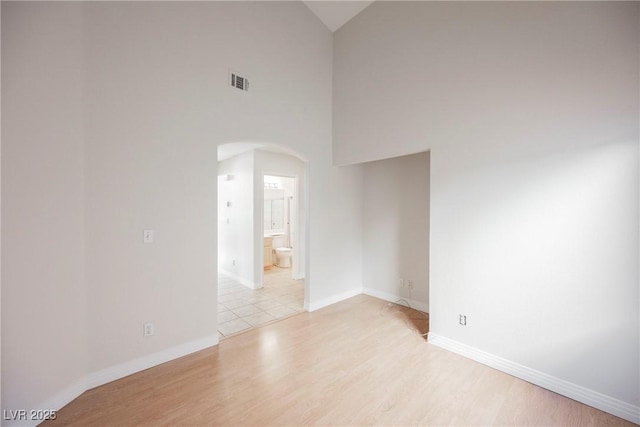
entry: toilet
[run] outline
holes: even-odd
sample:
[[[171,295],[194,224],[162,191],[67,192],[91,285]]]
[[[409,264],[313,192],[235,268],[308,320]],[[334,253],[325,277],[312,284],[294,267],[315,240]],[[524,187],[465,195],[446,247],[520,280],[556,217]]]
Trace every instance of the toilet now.
[[[291,248],[284,247],[280,247],[275,249],[276,256],[275,265],[282,268],[287,268],[291,266]]]

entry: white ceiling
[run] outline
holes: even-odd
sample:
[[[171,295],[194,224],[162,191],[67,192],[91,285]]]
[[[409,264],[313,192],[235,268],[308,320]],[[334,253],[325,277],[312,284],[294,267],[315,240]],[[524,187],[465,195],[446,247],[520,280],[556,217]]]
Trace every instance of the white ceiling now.
[[[374,1],[348,0],[326,0],[322,1],[302,1],[332,32],[334,32],[372,3]]]

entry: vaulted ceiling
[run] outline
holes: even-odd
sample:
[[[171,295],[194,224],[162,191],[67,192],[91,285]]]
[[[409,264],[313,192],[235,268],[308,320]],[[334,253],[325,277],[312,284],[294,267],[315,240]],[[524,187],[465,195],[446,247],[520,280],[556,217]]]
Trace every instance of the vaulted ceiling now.
[[[322,22],[333,32],[335,31],[371,4],[374,1],[326,0],[324,1],[303,1]]]

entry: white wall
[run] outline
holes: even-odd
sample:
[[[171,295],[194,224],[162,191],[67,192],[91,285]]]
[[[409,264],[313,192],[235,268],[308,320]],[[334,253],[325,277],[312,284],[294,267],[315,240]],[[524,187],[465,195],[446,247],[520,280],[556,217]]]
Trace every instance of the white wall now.
[[[309,225],[310,253],[306,256],[308,260],[307,279],[305,283],[308,289],[306,296],[309,300],[308,309],[312,311],[324,306],[361,293],[362,285],[362,199],[362,167],[358,165],[332,169],[330,174],[321,177],[316,165],[310,162],[308,187],[309,199]],[[317,154],[324,161],[330,161],[330,151]]]
[[[412,307],[428,312],[429,294],[429,152],[372,162],[364,164],[363,217],[363,285],[365,293],[395,302],[400,299],[408,301]],[[414,282],[410,290],[408,281]],[[400,279],[404,279],[404,286],[400,284]]]
[[[3,228],[15,230],[3,236],[3,358],[3,406],[8,408],[37,406],[84,375],[87,386],[93,386],[216,342],[216,227],[217,145],[230,142],[259,142],[281,144],[307,160],[308,228],[307,279],[309,307],[316,308],[350,294],[361,288],[361,167],[333,168],[331,158],[331,121],[332,35],[304,4],[297,2],[90,2],[86,3],[3,3],[2,49],[3,85]],[[251,92],[245,93],[228,87],[229,68],[251,78]],[[142,324],[148,321],[155,322],[155,336],[142,337]],[[142,230],[155,229],[155,243],[143,244]],[[342,240],[338,252],[327,230]]]
[[[639,211],[638,165],[639,3],[541,3],[375,2],[334,34],[334,163],[349,164],[431,150],[431,211],[430,336],[511,365],[563,393],[640,422],[638,225]],[[457,325],[460,313],[467,315],[467,327]]]
[[[2,2],[2,287],[2,410],[46,408],[59,402],[66,395],[84,391],[82,381],[87,369],[87,304],[85,282],[84,197],[85,192],[83,134],[82,4],[74,3],[15,4]]]
[[[434,172],[432,194],[432,285],[431,302],[434,332],[628,403],[638,405],[638,278],[637,261],[638,175],[637,142],[622,142],[575,150],[468,171]],[[458,327],[452,317],[459,312],[468,315],[468,327]]]
[[[113,227],[139,229],[155,222],[159,237],[168,231],[177,241],[167,241],[167,256],[173,256],[172,262],[159,257],[150,270],[127,260],[138,258],[136,253],[118,260],[106,252],[92,257],[91,269],[100,329],[109,339],[92,340],[92,369],[98,369],[215,332],[215,233],[216,144],[243,141],[272,141],[298,151],[317,165],[317,182],[332,174],[329,158],[316,157],[316,151],[327,152],[330,139],[331,36],[303,5],[287,3],[211,3],[91,3],[87,11],[88,64],[90,155],[96,162],[88,179],[93,194],[117,193],[116,203],[102,196],[90,204],[89,229],[101,234],[89,239],[94,245],[114,250],[127,244],[131,237],[111,233]],[[137,285],[146,290],[122,303],[122,297],[107,284],[113,281],[129,288],[132,277],[145,279]],[[229,68],[251,77],[251,92],[244,93],[227,86]],[[156,321],[156,340],[143,340],[138,331],[143,318]],[[103,215],[107,206],[116,206],[119,212],[138,212],[136,217],[121,218]],[[121,188],[122,176],[130,176],[141,184],[122,194]],[[127,314],[114,324],[110,312],[125,306]],[[319,246],[314,261],[325,264],[324,248]],[[292,87],[287,76],[295,68],[299,85]],[[126,351],[116,349],[113,342],[124,342]],[[149,292],[157,293],[153,302],[142,295]],[[110,265],[110,273],[104,274],[100,265]],[[105,170],[105,177],[94,176],[97,169]],[[158,161],[144,161],[151,152]],[[337,290],[350,284],[340,283]],[[108,168],[118,163],[118,170]],[[347,210],[344,216],[356,215]]]
[[[84,30],[86,82],[85,120],[87,132],[86,151],[88,279],[92,333],[89,340],[89,371],[97,372],[184,344],[204,340],[210,345],[216,343],[216,217],[217,151],[215,143],[215,116],[212,111],[215,84],[212,57],[219,58],[213,40],[215,30],[205,31],[203,22],[214,11],[203,6],[169,4],[85,3],[85,26]],[[145,229],[155,229],[155,243],[144,245],[140,234]],[[142,324],[148,321],[155,323],[154,337],[143,337]]]
[[[252,289],[258,288],[260,284],[255,280],[254,243],[254,234],[258,232],[254,227],[254,152],[247,152],[218,163],[218,269],[232,275],[236,280]],[[231,180],[225,180],[228,175]],[[231,206],[226,206],[228,201]]]

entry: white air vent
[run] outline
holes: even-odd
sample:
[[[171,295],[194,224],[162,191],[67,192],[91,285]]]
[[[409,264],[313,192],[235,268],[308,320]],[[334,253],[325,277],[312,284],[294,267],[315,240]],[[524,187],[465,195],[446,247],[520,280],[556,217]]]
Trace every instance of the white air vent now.
[[[248,91],[249,87],[249,80],[245,77],[239,75],[231,71],[230,76],[230,86],[244,91]]]

